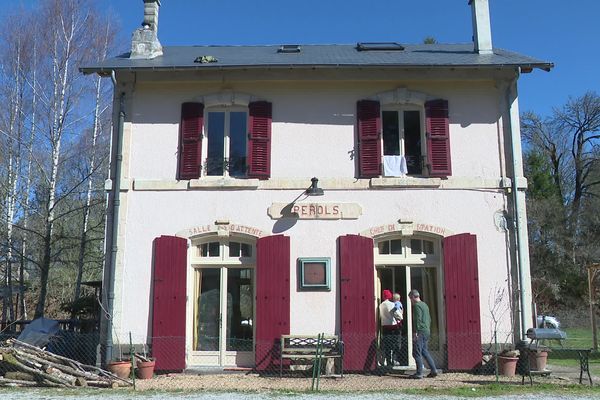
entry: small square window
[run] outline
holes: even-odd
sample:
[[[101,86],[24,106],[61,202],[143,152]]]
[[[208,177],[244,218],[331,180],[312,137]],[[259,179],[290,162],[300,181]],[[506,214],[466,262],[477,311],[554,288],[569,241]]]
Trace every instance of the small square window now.
[[[424,249],[424,253],[427,254],[433,254],[435,253],[434,248],[434,244],[433,242],[428,240],[424,240],[423,243]]]
[[[399,239],[395,240],[391,240],[390,242],[391,254],[402,254],[402,241]]]
[[[203,243],[201,246],[201,254],[200,252],[201,257],[219,257],[220,255],[220,243],[218,242],[212,242],[208,243]]]
[[[418,239],[411,239],[411,254],[422,254],[422,241]]]
[[[229,257],[239,257],[240,255],[240,243],[238,242],[230,242],[229,245]]]
[[[252,253],[251,249],[252,249],[251,245],[245,243],[235,242],[230,242],[229,245],[229,257],[251,257]]]
[[[381,255],[390,254],[390,250],[389,241],[383,241],[378,243],[378,248],[380,256]]]
[[[308,290],[317,291],[322,290],[327,291],[331,290],[330,263],[330,258],[298,258],[299,276],[299,287],[301,290],[310,291]]]
[[[252,255],[252,247],[250,244],[242,243],[241,244],[241,257],[251,257]]]

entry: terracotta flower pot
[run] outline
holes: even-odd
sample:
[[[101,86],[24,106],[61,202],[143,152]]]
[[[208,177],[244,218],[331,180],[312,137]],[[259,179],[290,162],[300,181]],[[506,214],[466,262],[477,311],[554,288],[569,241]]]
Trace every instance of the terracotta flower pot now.
[[[114,361],[107,364],[107,370],[110,372],[123,379],[129,379],[131,372],[131,361]]]
[[[498,364],[499,374],[504,376],[511,377],[515,376],[516,369],[517,363],[519,359],[518,357],[512,357],[498,356]]]
[[[530,369],[537,371],[542,371],[546,369],[548,353],[547,351],[532,351],[529,355]]]
[[[155,362],[154,360],[146,361],[139,361],[138,359],[136,374],[138,378],[143,379],[152,379],[154,371],[155,366]]]

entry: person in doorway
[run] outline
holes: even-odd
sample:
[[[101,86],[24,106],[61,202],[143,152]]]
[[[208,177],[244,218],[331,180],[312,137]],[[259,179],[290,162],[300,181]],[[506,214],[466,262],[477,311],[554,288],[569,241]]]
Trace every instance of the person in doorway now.
[[[395,304],[391,301],[393,297],[391,290],[385,289],[382,294],[382,300],[383,300],[379,306],[379,314],[380,318],[382,339],[381,338],[383,355],[387,367],[390,368],[394,365],[393,361],[394,351],[397,347],[398,340],[399,326],[394,316]]]
[[[398,326],[397,331],[397,342],[395,347],[393,351],[393,357],[395,362],[401,365],[402,332],[401,330],[402,326],[404,309],[403,311],[403,305],[401,301],[401,296],[398,292],[393,294],[394,309],[392,310],[392,314]]]
[[[428,350],[428,342],[430,335],[431,318],[428,305],[420,299],[420,295],[418,291],[413,289],[409,293],[409,298],[411,302],[413,310],[413,329],[414,333],[413,344],[413,356],[415,360],[417,370],[415,374],[411,375],[410,378],[415,379],[423,379],[423,357],[429,365],[430,371],[427,377],[433,378],[438,375],[435,363]]]

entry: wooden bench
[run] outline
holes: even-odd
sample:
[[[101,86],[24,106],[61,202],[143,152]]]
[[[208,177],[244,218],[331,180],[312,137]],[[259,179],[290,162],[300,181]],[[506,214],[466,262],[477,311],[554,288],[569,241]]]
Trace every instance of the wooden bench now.
[[[318,335],[282,335],[280,346],[280,377],[282,377],[283,363],[285,359],[292,361],[314,361],[317,356]],[[340,359],[340,369],[342,377],[343,375],[343,362],[344,346],[342,341],[335,335],[323,335],[321,343],[321,352],[320,356],[324,359],[332,358],[333,359]]]

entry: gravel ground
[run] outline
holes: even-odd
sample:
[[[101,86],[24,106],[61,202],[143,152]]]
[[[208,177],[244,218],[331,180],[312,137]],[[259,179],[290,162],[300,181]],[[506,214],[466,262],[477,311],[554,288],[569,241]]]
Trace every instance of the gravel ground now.
[[[173,375],[158,376],[151,380],[137,380],[137,389],[141,391],[152,390],[182,390],[240,391],[245,392],[249,391],[262,392],[287,391],[300,392],[310,390],[311,386],[311,378],[295,377],[288,378],[270,377],[261,377],[255,374],[171,374]],[[368,376],[347,374],[342,378],[321,378],[320,385],[321,390],[332,392],[350,392],[379,391],[426,388],[438,389],[442,388],[475,387],[495,382],[495,375],[477,375],[462,373],[446,373],[432,379],[413,380],[404,375],[398,374],[382,376],[374,375]],[[548,377],[535,377],[534,382],[539,383],[551,383],[561,385],[576,383],[573,377],[555,374]],[[500,376],[500,382],[509,385],[521,385],[521,376],[510,378]]]
[[[43,400],[81,399],[90,400],[117,400],[137,398],[145,400],[162,400],[167,398],[171,400],[229,400],[233,399],[250,400],[274,400],[278,399],[285,400],[343,400],[348,399],[348,394],[333,395],[329,394],[304,394],[300,395],[288,394],[280,394],[214,393],[201,393],[186,394],[176,393],[172,394],[158,393],[140,393],[136,394],[128,393],[110,393],[104,392],[100,394],[62,393],[61,392],[35,391],[4,392],[0,390],[0,399],[23,400],[32,400],[36,399]],[[565,396],[558,396],[534,394],[526,395],[494,397],[482,397],[478,399],[493,400],[503,399],[508,400],[590,400],[595,399],[599,397]],[[387,400],[420,400],[425,396],[419,396],[389,393],[384,396],[380,393],[370,394],[352,395],[353,400],[379,400],[383,397]],[[428,396],[436,400],[458,400],[462,398],[451,396]]]
[[[200,374],[174,374],[158,376],[150,380],[137,380],[137,393],[129,390],[104,390],[100,391],[86,390],[28,390],[24,389],[0,390],[0,399],[30,400],[37,399],[53,400],[76,399],[102,400],[139,398],[151,400],[158,399],[189,400],[197,399],[216,400],[243,399],[248,400],[297,399],[341,400],[350,397],[349,391],[353,400],[390,400],[401,399],[416,400],[425,397],[394,393],[398,390],[414,388],[430,388],[434,389],[466,387],[471,389],[475,396],[482,386],[496,381],[494,376],[459,373],[442,374],[433,379],[412,380],[403,375],[371,376],[346,374],[343,378],[321,378],[320,389],[328,392],[324,394],[297,393],[310,390],[312,379],[301,377],[262,377],[255,374],[226,374],[202,373]],[[561,396],[543,393],[497,397],[482,397],[483,399],[556,400],[597,399],[599,396]],[[578,382],[578,371],[561,371],[560,376],[554,373],[548,377],[534,377],[535,384],[550,383],[561,385],[572,384]],[[521,377],[517,376],[512,378],[500,377],[500,383],[507,385],[521,385]],[[431,398],[443,400],[453,400],[459,398],[450,396],[431,396]]]

